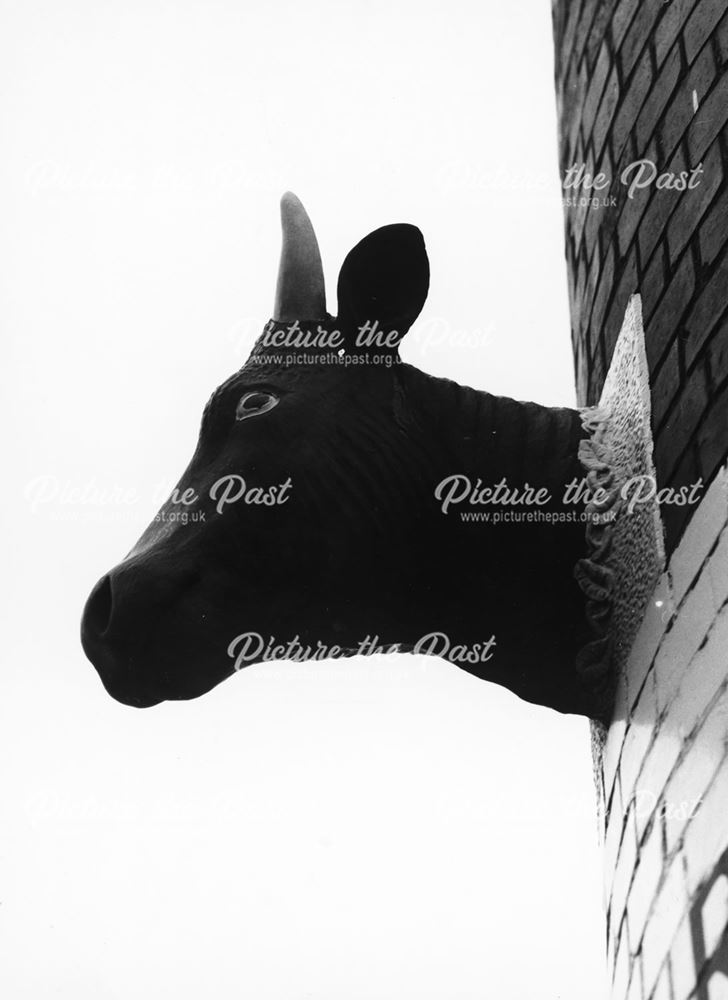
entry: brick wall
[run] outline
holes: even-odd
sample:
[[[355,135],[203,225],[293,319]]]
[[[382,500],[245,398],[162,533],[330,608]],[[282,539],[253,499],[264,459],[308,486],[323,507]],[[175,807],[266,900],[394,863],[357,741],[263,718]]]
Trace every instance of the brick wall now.
[[[613,1000],[728,1000],[728,473],[728,44],[728,0],[554,0],[555,62],[562,178],[572,185],[564,189],[565,240],[576,378],[581,403],[596,404],[610,389],[624,344],[620,332],[631,295],[640,294],[649,390],[644,392],[654,444],[653,458],[660,487],[690,486],[702,477],[705,487],[700,505],[661,506],[667,564],[650,599],[637,603],[620,583],[621,618],[636,610],[641,626],[619,647],[616,710],[597,757],[603,839],[608,974]],[[641,182],[654,172],[653,182],[629,192],[642,160]],[[682,174],[683,190],[668,185]],[[587,191],[585,173],[599,185]]]
[[[728,149],[728,0],[555,0],[556,83],[560,128],[561,178],[574,164],[601,178],[599,191],[578,187],[563,191],[578,203],[565,208],[566,250],[577,383],[581,403],[597,402],[630,294],[641,292],[651,379],[655,461],[660,486],[687,486],[702,477],[707,485],[728,454]],[[668,553],[674,548],[692,511],[672,506],[663,510]],[[654,182],[628,194],[637,169],[629,165],[645,159],[655,164]],[[679,175],[682,170],[696,186],[683,191],[666,188],[665,174]],[[646,182],[652,169],[646,166],[639,182]]]
[[[728,473],[721,469],[688,527],[656,589],[619,682],[615,714],[601,760],[606,813],[604,843],[604,888],[608,935],[608,972],[615,1000],[626,997],[660,1000],[713,1000],[728,996]]]

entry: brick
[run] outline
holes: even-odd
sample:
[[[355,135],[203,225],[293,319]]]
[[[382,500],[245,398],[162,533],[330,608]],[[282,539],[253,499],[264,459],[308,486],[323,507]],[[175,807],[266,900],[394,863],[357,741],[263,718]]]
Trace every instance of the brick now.
[[[712,45],[706,45],[691,65],[687,78],[690,89],[695,90],[698,101],[700,107],[708,93],[717,81],[718,69],[714,52]]]
[[[646,607],[640,627],[630,652],[627,667],[627,678],[630,707],[634,706],[641,691],[647,672],[652,665],[658,648],[667,627],[674,613],[674,607],[668,574],[663,573],[649,602]]]
[[[614,166],[612,177],[612,183],[608,191],[609,199],[602,216],[602,224],[598,236],[598,241],[603,254],[613,245],[619,250],[617,228],[620,214],[621,214],[624,197],[623,187],[620,181],[618,167]],[[605,145],[605,154],[608,150],[608,145]]]
[[[577,62],[581,61],[592,24],[594,19],[596,4],[584,3],[582,7],[581,17],[579,19],[575,33],[572,56]]]
[[[575,294],[574,281],[575,269],[569,261],[568,271],[569,275],[567,283],[567,287],[569,303],[569,312],[572,317],[578,315],[575,302]]]
[[[667,553],[671,552],[679,541],[690,518],[690,508],[686,507],[662,506],[661,515],[665,537],[665,547]],[[689,458],[693,463],[697,463],[695,446],[691,445],[686,451],[681,461],[680,468]]]
[[[653,736],[657,716],[655,674],[651,670],[647,678],[626,733],[619,765],[619,769],[623,802],[629,802],[632,797],[639,772]]]
[[[607,303],[612,290],[614,279],[615,256],[614,249],[610,245],[600,273],[590,321],[591,329],[598,334],[601,330]]]
[[[653,134],[658,121],[664,111],[671,94],[678,80],[681,64],[679,48],[675,47],[664,64],[641,110],[635,126],[635,134],[639,154],[643,151]]]
[[[619,58],[624,79],[630,75],[640,53],[648,41],[654,24],[657,18],[662,11],[662,5],[658,3],[642,3],[631,23],[619,50]]]
[[[627,996],[627,1000],[643,1000],[644,993],[642,979],[642,957],[638,955],[633,964],[629,984],[629,988]]]
[[[716,607],[724,609],[723,605],[728,601],[728,529],[724,529],[719,538],[718,544],[707,564],[707,568]]]
[[[622,801],[620,782],[615,780],[610,807],[605,825],[603,849],[604,881],[607,888],[607,898],[605,902],[605,913],[608,908],[608,897],[614,877],[614,873],[625,827],[629,819]]]
[[[578,4],[567,7],[558,4],[554,4],[551,11],[552,19],[552,28],[555,45],[564,62],[564,56],[568,56],[569,52],[569,48],[564,45],[564,39],[567,28],[567,21],[572,29],[572,41],[575,27],[576,16],[578,13]]]
[[[606,944],[606,969],[610,983],[614,973],[614,963],[615,957],[614,953],[615,943],[614,936],[611,932],[607,925]]]
[[[614,64],[606,83],[595,119],[592,134],[595,157],[598,161],[601,156],[603,144],[614,114],[619,97],[619,85],[617,68]]]
[[[604,750],[602,767],[604,776],[606,798],[610,797],[625,736],[627,723],[626,718],[617,718],[610,725]]]
[[[611,22],[611,35],[613,47],[616,51],[619,49],[629,26],[641,0],[621,0],[614,12]]]
[[[568,19],[564,27],[563,33],[561,37],[560,46],[562,53],[568,56],[572,50],[576,29],[579,17],[579,4],[570,4],[568,12]],[[555,14],[562,9],[557,4],[552,9]]]
[[[620,104],[611,131],[611,141],[614,158],[618,160],[621,155],[627,137],[631,132],[650,88],[652,81],[652,66],[650,50],[645,48],[625,93],[621,97]]]
[[[661,828],[655,823],[639,853],[638,863],[628,897],[627,908],[627,916],[632,944],[636,948],[642,937],[649,912],[653,904],[662,872],[663,862]]]
[[[689,444],[678,466],[665,484],[669,490],[679,491],[684,490],[685,504],[681,506],[671,503],[661,503],[660,512],[663,522],[669,510],[680,511],[688,510],[691,515],[698,506],[705,492],[705,479],[700,483],[701,477],[700,470],[693,444]]]
[[[683,36],[688,63],[692,63],[696,55],[708,38],[722,16],[725,12],[725,0],[701,0],[688,19]]]
[[[620,254],[625,255],[633,240],[636,231],[642,220],[653,193],[651,187],[641,187],[634,191],[631,196],[624,196],[624,192],[629,189],[625,186],[623,190],[623,199],[620,205],[617,227]],[[628,174],[629,179],[634,179],[635,174]]]
[[[725,463],[728,450],[728,382],[722,389],[719,394],[712,399],[710,407],[697,433],[697,444],[700,454],[701,472],[706,481],[710,481],[717,468]]]
[[[720,710],[713,704],[728,678],[728,612],[723,612],[709,630],[707,642],[700,648],[691,662],[677,695],[669,707],[663,723],[664,735],[657,742],[663,745],[665,758],[672,755],[666,744],[672,732],[678,741],[687,741],[702,719],[708,715],[718,727],[719,744],[716,766],[724,752],[723,738],[725,734],[720,727],[725,724],[725,700]],[[688,758],[693,754],[710,752],[714,745],[711,740],[715,733],[714,728],[710,725],[701,729],[692,746],[686,746],[686,754]]]
[[[687,875],[688,891],[692,895],[709,875],[718,859],[728,844],[728,825],[724,822],[716,822],[717,817],[725,817],[725,804],[728,799],[728,761],[724,760],[704,797],[700,807],[687,828],[684,839],[683,848],[687,863]]]
[[[665,415],[674,402],[680,386],[679,354],[677,341],[674,341],[662,363],[657,374],[652,381],[652,410],[654,426],[659,428]]]
[[[673,190],[663,189],[655,190],[652,197],[639,232],[639,242],[641,259],[645,261],[649,260],[669,218],[679,199],[680,193]],[[667,171],[677,174],[686,169],[687,165],[684,155],[679,149],[668,163]]]
[[[581,118],[577,110],[580,106],[588,86],[589,77],[585,63],[582,62],[578,70],[573,96],[573,111],[572,140],[570,147],[572,154],[572,158],[582,163],[584,159],[584,142],[580,130]]]
[[[708,148],[722,129],[728,119],[728,73],[720,77],[706,99],[701,104],[690,125],[687,138],[691,162],[698,162]],[[708,47],[703,52],[711,52]]]
[[[723,177],[722,157],[719,144],[715,142],[709,151],[702,166],[703,173],[694,176],[698,182],[697,187],[684,191],[667,227],[667,238],[671,262],[675,261],[693,235],[722,181]]]
[[[589,400],[588,405],[597,405],[599,399],[606,374],[606,368],[603,347],[600,341],[592,357],[591,364],[589,386]]]
[[[595,248],[592,260],[588,266],[583,313],[583,328],[585,333],[588,325],[588,317],[591,313],[592,305],[601,268],[600,254],[598,244]]]
[[[579,261],[576,270],[576,285],[574,293],[574,301],[576,310],[581,312],[581,307],[583,300],[584,289],[586,281],[587,267],[584,253],[579,253]]]
[[[707,718],[696,737],[686,749],[685,755],[678,765],[665,787],[661,807],[664,817],[666,851],[672,852],[682,837],[685,829],[699,810],[703,799],[720,765],[721,756],[715,753],[716,738],[721,732],[722,718],[720,712]]]
[[[695,94],[701,103],[715,80],[715,62],[711,48],[706,48],[701,54],[687,76],[682,80],[676,92],[672,95],[668,110],[661,123],[658,132],[665,158],[671,157],[680,141],[695,121],[700,121],[703,116],[701,107],[697,113],[694,104]],[[698,163],[699,155],[691,156],[691,163]]]
[[[690,922],[686,915],[681,922],[671,947],[670,956],[670,962],[673,993],[673,1000],[686,1000],[693,991],[696,983],[696,976]]]
[[[577,344],[577,351],[575,363],[575,367],[577,392],[577,404],[581,406],[585,405],[587,378],[588,380],[587,365],[587,360],[581,344]]]
[[[713,272],[712,276],[704,285],[697,299],[685,320],[685,328],[687,335],[685,354],[686,366],[692,365],[695,359],[728,306],[728,252],[726,252]]]
[[[645,328],[645,346],[649,367],[651,371],[655,368],[677,333],[679,321],[687,302],[691,299],[695,286],[695,274],[691,255],[685,255],[671,279],[657,308]]]
[[[675,620],[672,628],[668,631],[655,659],[656,704],[661,714],[665,711],[676,696],[686,676],[691,662],[714,620],[715,612],[708,574],[700,578],[685,600]]]
[[[598,329],[594,324],[590,324],[588,328],[589,332],[588,344],[590,351],[590,382],[597,382],[599,392],[601,392],[602,381],[598,381],[604,378],[606,370],[604,364],[602,330]]]
[[[636,253],[633,248],[626,260],[611,302],[604,329],[604,340],[606,352],[610,360],[622,325],[629,298],[637,291],[638,285],[636,258]]]
[[[573,108],[578,95],[576,88],[577,68],[573,62],[565,60],[560,64],[557,58],[556,75],[556,93],[557,115],[559,134],[564,136],[567,126],[567,122],[573,121]],[[560,151],[560,156],[563,156],[563,147]]]
[[[583,247],[584,254],[587,261],[586,268],[586,278],[581,316],[584,327],[590,314],[600,270],[601,263],[599,255],[598,236],[599,222],[602,212],[601,208],[592,210],[587,220],[584,232]]]
[[[599,245],[597,239],[606,208],[600,204],[591,208],[587,214],[582,245],[587,259],[591,259],[592,255],[599,252]],[[588,276],[589,298],[593,300],[596,280],[598,274],[598,269],[589,267]],[[587,296],[585,296],[584,303],[583,315],[588,318],[591,301],[587,302]]]
[[[641,839],[657,807],[662,804],[663,792],[669,776],[675,766],[682,748],[682,739],[675,731],[662,726],[645,759],[637,781],[633,798],[637,836]]]
[[[672,586],[672,594],[675,600],[679,604],[702,568],[709,553],[714,547],[721,532],[728,521],[728,495],[725,476],[719,476],[699,494],[700,504],[679,545],[674,552],[670,562],[669,573]]]
[[[564,135],[567,121],[571,121],[573,116],[573,109],[578,93],[576,89],[577,68],[573,62],[564,60],[562,64],[557,60],[556,70],[557,74],[556,90],[557,102],[557,112],[559,127],[559,134]],[[559,153],[563,155],[563,148]]]
[[[668,413],[656,443],[655,454],[655,463],[659,482],[672,484],[673,475],[684,451],[692,440],[708,404],[707,378],[702,367],[697,367],[689,374],[675,404]],[[674,509],[674,505],[664,505],[670,510]]]
[[[601,198],[610,192],[606,191],[600,196],[600,202],[596,207],[592,207],[588,213],[587,220],[584,228],[583,241],[584,249],[588,260],[598,255],[598,235],[609,207],[601,204]],[[612,176],[611,165],[606,150],[598,170],[608,177]],[[596,273],[593,278],[596,279]]]
[[[701,908],[701,920],[703,931],[706,958],[710,958],[716,951],[728,922],[728,877],[723,873],[713,884]]]
[[[614,0],[606,0],[606,2],[599,3],[595,5],[596,11],[587,39],[585,50],[585,57],[589,68],[594,66],[597,51],[602,43],[609,23],[614,5]]]
[[[699,239],[701,262],[705,265],[711,264],[728,240],[728,188],[726,188],[716,201],[712,204],[700,229]]]
[[[714,64],[710,50],[706,50],[688,77],[683,78],[676,92],[672,97],[667,111],[660,125],[657,133],[660,139],[665,159],[671,157],[680,141],[686,133],[695,116],[693,100],[693,90],[698,89],[699,94],[703,94],[706,83],[700,82],[714,79]]]
[[[591,369],[592,357],[594,352],[597,348],[599,342],[598,331],[590,328],[588,308],[586,300],[578,318],[578,322],[577,335],[584,352],[587,371],[587,377]],[[590,300],[594,298],[594,294],[591,290],[591,285],[598,277],[591,268],[588,273],[587,281],[587,285],[589,289],[588,296]]]
[[[720,23],[714,35],[720,57],[720,61],[722,66],[728,62],[728,14],[725,15]]]
[[[603,741],[601,737],[597,738],[595,732],[591,732],[591,738],[592,762],[594,766],[593,774],[595,786],[596,797],[597,829],[600,847],[604,850],[605,844],[608,809],[601,766],[601,758],[603,747]],[[615,787],[614,792],[618,792]],[[598,748],[596,743],[600,744]],[[614,793],[612,799],[614,802]]]
[[[695,5],[696,0],[674,0],[666,6],[663,15],[657,26],[654,37],[655,52],[658,64],[660,65],[676,40],[681,28]]]
[[[660,507],[660,514],[665,533],[666,549],[672,552],[692,514],[695,504],[687,504],[683,506],[670,505],[663,503]],[[692,488],[701,478],[696,449],[693,444],[689,444],[674,472],[665,484],[668,488],[678,491],[687,487]],[[698,497],[702,494],[696,489]]]
[[[586,142],[590,136],[600,99],[610,70],[611,60],[609,50],[606,44],[602,44],[586,93],[582,107],[581,116],[582,134]]]
[[[618,676],[614,700],[613,718],[629,718],[631,714],[628,702],[627,683],[626,671],[622,668],[626,665],[623,663],[617,669]],[[619,657],[620,663],[623,658]]]
[[[586,86],[586,71],[583,66],[573,90],[568,91],[565,96],[568,100],[569,105],[573,106],[563,120],[569,122],[568,129],[562,149],[562,166],[563,170],[574,162],[583,162],[583,153],[580,153],[580,125],[581,119],[580,115],[575,109],[579,102],[580,96]]]
[[[661,297],[671,272],[669,260],[665,243],[658,243],[647,267],[643,269],[640,285],[640,290],[642,301],[643,322],[647,323],[652,315]]]
[[[666,962],[661,969],[659,977],[654,987],[654,991],[651,995],[650,1000],[672,1000],[670,980],[670,975],[669,962]],[[647,990],[648,979],[644,973],[643,978],[645,984],[644,989]],[[647,961],[643,957],[643,970],[648,965]]]
[[[618,853],[616,866],[611,879],[609,903],[610,926],[619,927],[625,910],[626,902],[637,859],[637,841],[633,817],[634,809],[629,809],[622,839]],[[605,872],[606,879],[609,873]]]
[[[571,217],[571,226],[574,243],[574,247],[581,252],[581,242],[586,220],[590,210],[588,199],[579,197],[577,207],[570,209]],[[592,172],[592,165],[590,161],[587,161],[587,168]]]
[[[718,328],[712,335],[709,341],[709,346],[707,354],[709,366],[715,380],[720,378],[724,372],[728,371],[728,317],[724,317]]]
[[[621,934],[617,946],[614,975],[612,986],[612,996],[616,998],[624,996],[629,981],[630,967],[629,941],[625,924],[623,925]]]
[[[616,175],[619,182],[618,196],[619,209],[621,210],[623,202],[628,196],[628,187],[634,172],[634,164],[637,159],[636,152],[636,144],[630,134],[619,158],[615,158],[616,168]],[[651,142],[643,158],[655,160],[658,151],[656,142]],[[633,167],[632,171],[625,173],[628,167]]]

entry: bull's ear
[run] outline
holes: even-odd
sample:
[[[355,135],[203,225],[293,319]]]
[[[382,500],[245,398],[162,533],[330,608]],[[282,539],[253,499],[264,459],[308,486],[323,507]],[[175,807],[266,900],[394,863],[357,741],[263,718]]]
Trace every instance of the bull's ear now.
[[[401,339],[418,316],[426,300],[429,284],[429,263],[422,234],[418,228],[409,224],[394,224],[377,229],[362,240],[348,254],[342,266],[338,281],[338,324],[344,332],[355,331],[366,323],[378,322],[378,329],[386,332],[397,331]]]

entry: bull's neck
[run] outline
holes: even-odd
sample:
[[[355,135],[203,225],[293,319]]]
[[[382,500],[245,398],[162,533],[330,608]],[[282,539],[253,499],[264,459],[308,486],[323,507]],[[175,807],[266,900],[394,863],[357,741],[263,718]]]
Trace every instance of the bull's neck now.
[[[545,488],[556,502],[562,498],[569,483],[584,475],[578,455],[579,443],[585,436],[580,411],[572,408],[544,406],[497,396],[430,376],[404,365],[410,392],[416,397],[420,411],[429,414],[427,433],[436,436],[443,458],[450,464],[452,473],[461,472],[487,484],[496,476],[495,483],[505,478],[510,486],[521,487],[527,483],[534,487]]]
[[[404,367],[403,386],[419,415],[421,433],[434,443],[432,477],[459,476],[487,488],[504,481],[510,489],[521,490],[526,486],[547,491],[547,503],[484,503],[465,501],[445,512],[439,506],[430,522],[431,562],[418,567],[424,582],[419,588],[423,612],[412,631],[435,628],[464,644],[496,638],[496,653],[491,660],[464,668],[506,686],[528,700],[569,711],[588,711],[592,692],[574,664],[593,636],[587,624],[585,598],[575,577],[576,565],[588,555],[585,525],[579,514],[585,507],[565,498],[569,485],[582,483],[584,474],[579,455],[581,442],[588,436],[578,409],[546,407],[490,395]],[[537,515],[530,520],[502,516],[517,512]]]

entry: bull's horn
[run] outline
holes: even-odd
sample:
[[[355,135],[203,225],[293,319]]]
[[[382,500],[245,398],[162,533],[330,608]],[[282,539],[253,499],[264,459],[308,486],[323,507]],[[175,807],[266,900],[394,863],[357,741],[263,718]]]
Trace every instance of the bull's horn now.
[[[325,286],[320,252],[312,224],[301,202],[295,194],[286,191],[281,200],[282,245],[273,316],[276,320],[288,322],[296,320],[325,318],[326,313]]]

